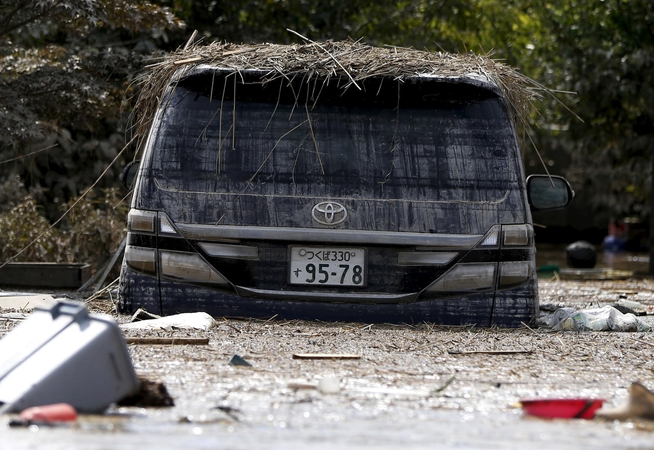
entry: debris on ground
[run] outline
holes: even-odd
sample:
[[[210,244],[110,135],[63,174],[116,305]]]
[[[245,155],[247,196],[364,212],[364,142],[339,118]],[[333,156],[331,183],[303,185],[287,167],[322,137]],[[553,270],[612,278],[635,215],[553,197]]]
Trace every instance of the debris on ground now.
[[[552,313],[546,311],[541,313],[537,320],[537,324],[542,327],[546,327],[556,331],[617,331],[646,332],[651,330],[650,326],[630,313],[624,314],[614,307],[609,305],[599,308],[579,310],[570,307],[560,308]]]
[[[214,409],[221,411],[226,414],[229,418],[237,422],[240,422],[240,418],[236,415],[241,411],[233,407],[225,405],[219,405],[221,406],[216,406]]]
[[[400,388],[388,387],[362,387],[352,391],[354,392],[371,394],[378,395],[384,395],[404,397],[417,397],[428,398],[432,396],[432,391],[421,389]]]
[[[626,299],[621,297],[617,303],[612,305],[617,309],[624,314],[629,313],[640,316],[654,313],[654,306],[648,306],[638,302]]]
[[[93,442],[97,448],[115,448],[146,441],[146,448],[187,445],[191,449],[216,440],[216,436],[238,439],[241,447],[254,447],[271,436],[280,436],[272,444],[285,449],[289,442],[298,447],[337,435],[359,440],[362,427],[375,439],[371,445],[394,447],[406,446],[407,432],[423,440],[420,448],[432,446],[434,433],[454,439],[455,446],[477,448],[482,437],[488,447],[509,448],[511,443],[544,448],[570,447],[570,432],[582,432],[574,437],[578,447],[650,448],[654,422],[636,399],[626,414],[605,417],[610,420],[630,416],[625,423],[604,423],[599,420],[609,408],[627,401],[629,385],[636,379],[651,387],[654,371],[654,333],[551,332],[548,328],[525,327],[518,329],[442,326],[426,323],[401,325],[273,320],[246,320],[226,317],[209,331],[183,331],[139,330],[127,332],[129,337],[150,338],[209,337],[210,345],[129,345],[128,351],[139,376],[163,381],[176,406],[150,411],[130,407],[110,408],[106,417],[79,415],[78,421],[63,424],[61,449],[75,447],[75,442]],[[645,305],[654,305],[654,281],[648,279],[619,282],[539,281],[542,305],[553,312],[564,306],[579,310],[616,303],[621,295]],[[594,422],[535,420],[511,406],[520,398],[607,398]],[[15,429],[2,434],[3,448],[25,448],[28,439],[43,439],[26,429]],[[357,360],[297,360],[291,354],[360,354]],[[447,350],[480,351],[532,350],[532,354],[459,356],[449,354]],[[318,392],[320,377],[340,378],[340,393],[329,395]],[[235,352],[256,364],[254,369],[238,368],[226,364]],[[92,312],[111,310],[110,298],[88,306]],[[21,321],[0,321],[0,328],[20,327]],[[319,418],[342,417],[335,426]],[[639,318],[653,326],[654,315]],[[120,321],[129,321],[130,315],[114,316]],[[195,428],[203,430],[201,436],[190,435]],[[0,419],[19,419],[13,414]],[[468,432],[472,422],[476,433]],[[348,442],[345,437],[335,444]]]
[[[119,325],[121,328],[127,330],[149,330],[158,329],[162,330],[185,329],[193,329],[207,331],[214,327],[216,323],[212,316],[203,312],[197,312],[195,313],[185,313],[153,319],[143,320]]]
[[[437,393],[441,392],[447,388],[455,379],[455,375],[453,375],[445,381],[441,386],[433,390],[433,393]],[[500,385],[496,386],[499,387],[499,386]]]
[[[28,313],[7,313],[3,314],[0,314],[0,320],[7,321],[22,321],[26,319],[29,315]]]
[[[596,412],[603,405],[604,399],[584,398],[565,398],[563,399],[541,399],[519,400],[525,414],[538,417],[552,419],[558,418],[567,419],[594,419]]]
[[[228,364],[233,366],[252,367],[252,365],[243,358],[241,356],[234,354],[236,355],[233,355]]]
[[[439,388],[432,390],[388,387],[359,387],[345,390],[350,393],[358,393],[380,395],[419,397],[428,398],[437,393],[445,389],[455,378],[451,377]],[[287,387],[295,391],[304,390],[316,390],[323,394],[334,394],[341,391],[341,379],[337,377],[325,377],[320,379],[317,383],[313,382],[294,381],[287,384]]]
[[[127,344],[146,345],[209,345],[209,338],[193,338],[183,337],[167,338],[155,337],[151,338],[145,337],[126,337],[125,340]]]
[[[0,291],[0,308],[11,310],[15,310],[23,312],[27,311],[30,312],[35,308],[46,308],[54,306],[59,301],[51,295],[47,294],[41,294],[17,292]]]
[[[314,390],[318,388],[318,387],[317,383],[306,382],[302,381],[293,381],[287,383],[287,387],[295,391],[302,390]]]
[[[11,420],[8,425],[11,427],[23,427],[40,426],[44,425],[49,426],[58,426],[77,421],[78,415],[74,407],[65,403],[59,403],[57,404],[46,405],[27,408],[21,412],[19,418]]]
[[[593,245],[586,241],[578,241],[567,246],[565,250],[567,263],[570,267],[583,269],[594,268],[597,260],[597,251]]]
[[[448,354],[453,355],[473,355],[477,354],[496,355],[522,354],[530,354],[533,352],[530,350],[489,350],[469,351],[465,351],[453,349],[447,351]]]
[[[63,422],[71,422],[77,420],[77,411],[70,404],[63,403],[32,407],[23,410],[20,414],[20,419],[29,423],[40,422],[46,423]]]
[[[151,313],[141,308],[139,308],[132,316],[130,322],[136,322],[146,320],[158,319],[162,317],[161,316]]]
[[[634,420],[639,419],[654,420],[654,393],[648,389],[642,384],[638,382],[633,382],[629,389],[629,396],[628,401],[624,404],[614,408],[603,408],[596,413],[598,417],[609,420]]]
[[[316,353],[296,353],[292,355],[292,359],[360,359],[362,356],[355,354],[338,354]]]
[[[334,394],[339,392],[340,390],[341,379],[336,377],[326,377],[319,380],[317,387],[318,391],[323,394]]]
[[[563,268],[559,272],[559,277],[563,280],[583,280],[588,281],[593,280],[597,281],[604,280],[626,280],[634,276],[634,272],[627,270],[616,270],[609,268],[583,269],[569,268],[571,269]]]
[[[170,407],[175,406],[174,401],[163,382],[151,380],[143,377],[139,377],[139,381],[140,387],[139,391],[134,394],[120,400],[117,404],[119,406],[152,407]]]

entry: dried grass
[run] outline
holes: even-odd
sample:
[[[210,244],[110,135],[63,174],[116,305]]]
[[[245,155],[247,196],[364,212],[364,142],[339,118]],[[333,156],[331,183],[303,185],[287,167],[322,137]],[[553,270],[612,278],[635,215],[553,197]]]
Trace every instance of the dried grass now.
[[[528,129],[533,105],[532,101],[544,93],[552,95],[551,91],[514,69],[487,56],[469,54],[454,54],[443,52],[430,52],[398,47],[375,47],[356,41],[325,42],[317,43],[304,38],[308,43],[294,45],[262,44],[236,44],[215,42],[207,45],[190,44],[163,57],[161,61],[151,65],[139,80],[141,87],[135,110],[134,131],[141,148],[166,88],[173,82],[202,64],[238,72],[245,70],[265,71],[264,82],[269,82],[283,77],[289,79],[301,75],[305,80],[339,78],[344,80],[343,89],[360,88],[359,84],[365,79],[373,77],[384,77],[398,80],[417,75],[427,75],[445,77],[465,77],[486,80],[499,88],[506,99],[516,126],[524,130]]]

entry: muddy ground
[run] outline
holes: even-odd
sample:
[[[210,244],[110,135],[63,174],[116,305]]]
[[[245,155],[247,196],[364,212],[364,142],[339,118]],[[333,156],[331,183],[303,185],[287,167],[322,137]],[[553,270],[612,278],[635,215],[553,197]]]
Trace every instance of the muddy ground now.
[[[654,332],[553,332],[544,328],[488,329],[473,327],[442,327],[431,324],[393,325],[219,319],[212,331],[124,331],[125,337],[208,337],[209,345],[128,345],[135,368],[140,375],[163,382],[174,399],[174,408],[112,408],[107,415],[82,417],[74,427],[14,429],[1,424],[2,448],[23,449],[82,448],[86,449],[133,448],[399,448],[580,448],[651,448],[654,443],[654,427],[646,421],[624,422],[537,419],[524,416],[516,402],[525,398],[558,397],[602,397],[609,406],[623,403],[633,380],[654,389]],[[647,280],[574,282],[540,280],[541,303],[586,308],[616,303],[620,296],[654,306],[654,282]],[[308,360],[292,358],[297,353],[352,354],[358,359]],[[113,312],[110,298],[92,301],[89,307],[96,312]],[[251,368],[227,364],[235,353],[251,363]],[[13,326],[0,322],[0,332]],[[120,323],[129,318],[115,315]]]

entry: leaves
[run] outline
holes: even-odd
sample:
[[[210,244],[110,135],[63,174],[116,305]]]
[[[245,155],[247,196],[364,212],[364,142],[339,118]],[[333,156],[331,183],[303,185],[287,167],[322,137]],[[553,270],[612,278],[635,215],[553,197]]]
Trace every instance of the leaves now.
[[[121,202],[121,193],[116,189],[106,189],[102,191],[91,193],[80,202],[62,226],[53,229],[22,253],[15,261],[70,262],[82,262],[89,263],[96,268],[103,258],[114,252],[122,240],[125,233],[126,213],[127,205]],[[22,190],[18,179],[11,179],[0,186],[0,198],[8,198],[12,206],[0,211],[0,228],[3,232],[0,236],[0,262],[7,260],[22,250],[50,226],[34,195]],[[68,204],[64,204],[61,209],[66,209],[73,201]]]
[[[35,198],[44,205],[48,217],[53,218],[58,214],[57,201],[64,201],[90,185],[125,144],[123,122],[131,107],[125,97],[131,82],[143,65],[143,58],[158,47],[155,43],[164,39],[166,31],[182,28],[184,24],[167,9],[144,0],[4,0],[0,5],[0,104],[0,161],[13,160],[0,166],[0,173],[18,173],[27,185],[42,188],[35,191]],[[114,172],[114,178],[103,186],[114,184],[118,175]],[[39,152],[25,159],[20,156]]]
[[[571,155],[572,166],[568,170],[569,177],[593,193],[592,203],[614,215],[642,215],[650,212],[645,202],[648,198],[651,173],[651,150],[654,146],[654,5],[649,0],[607,0],[603,2],[554,2],[537,10],[544,27],[550,34],[534,55],[543,66],[542,75],[548,85],[576,92],[572,107],[585,123],[577,121],[562,113],[562,123],[570,130],[557,137],[562,141],[556,142],[546,136],[542,138],[543,145],[559,148]],[[560,111],[555,105],[549,105],[555,112]]]

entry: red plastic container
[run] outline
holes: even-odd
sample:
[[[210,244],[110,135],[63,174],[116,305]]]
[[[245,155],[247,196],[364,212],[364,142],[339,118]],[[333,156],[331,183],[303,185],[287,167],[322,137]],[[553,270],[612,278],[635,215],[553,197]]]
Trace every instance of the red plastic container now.
[[[575,398],[573,399],[545,399],[523,400],[520,401],[525,414],[546,418],[562,418],[571,419],[575,418],[586,419],[593,419],[596,411],[602,406],[604,399]]]
[[[27,408],[21,412],[20,417],[21,419],[32,422],[43,422],[47,423],[56,422],[62,422],[75,421],[77,418],[77,412],[71,405],[63,403],[56,404]]]

